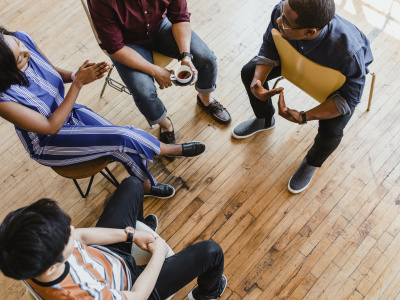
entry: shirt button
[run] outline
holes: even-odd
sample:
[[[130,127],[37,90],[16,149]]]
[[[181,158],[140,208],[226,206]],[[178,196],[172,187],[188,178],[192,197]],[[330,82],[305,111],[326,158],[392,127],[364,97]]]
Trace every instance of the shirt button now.
[[[145,11],[145,14],[147,14],[147,11]]]
[[[149,27],[149,24],[146,25]]]

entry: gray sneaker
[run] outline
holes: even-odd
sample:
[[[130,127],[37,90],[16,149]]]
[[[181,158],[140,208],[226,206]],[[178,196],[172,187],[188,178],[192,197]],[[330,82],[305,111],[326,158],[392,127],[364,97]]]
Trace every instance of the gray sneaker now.
[[[249,137],[253,135],[258,132],[271,129],[275,127],[275,121],[274,117],[272,117],[271,124],[272,125],[266,128],[265,125],[265,119],[260,119],[254,118],[243,122],[234,127],[232,131],[232,136],[237,139],[244,139]]]
[[[305,190],[311,182],[312,178],[317,167],[312,166],[307,163],[306,158],[304,158],[299,167],[289,181],[288,186],[288,190],[292,193],[296,194],[301,192]]]

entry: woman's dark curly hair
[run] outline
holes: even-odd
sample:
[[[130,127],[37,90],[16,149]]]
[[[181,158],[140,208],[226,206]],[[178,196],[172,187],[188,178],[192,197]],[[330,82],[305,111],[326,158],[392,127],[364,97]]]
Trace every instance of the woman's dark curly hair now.
[[[6,35],[14,36],[14,32],[10,32],[0,26],[0,93],[6,91],[10,86],[14,84],[24,86],[29,86],[29,82],[27,78],[24,73],[18,69],[15,58],[14,54],[11,50],[4,37]]]

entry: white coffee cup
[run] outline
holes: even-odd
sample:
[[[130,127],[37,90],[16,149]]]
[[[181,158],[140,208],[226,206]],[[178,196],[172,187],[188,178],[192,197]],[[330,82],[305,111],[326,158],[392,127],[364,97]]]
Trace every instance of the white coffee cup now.
[[[177,67],[171,75],[170,78],[171,80],[175,80],[180,83],[184,84],[189,82],[191,81],[193,77],[193,73],[191,69],[187,66],[186,65],[182,65],[178,67]]]

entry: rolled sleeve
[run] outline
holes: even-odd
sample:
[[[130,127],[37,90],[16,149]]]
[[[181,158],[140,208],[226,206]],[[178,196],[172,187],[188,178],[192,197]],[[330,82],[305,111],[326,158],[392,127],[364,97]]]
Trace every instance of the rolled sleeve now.
[[[186,0],[172,0],[168,6],[167,9],[167,17],[172,24],[178,23],[181,22],[190,22],[190,14],[188,11],[187,4]]]
[[[116,20],[116,16],[115,12],[112,7],[108,5],[106,1],[96,1],[92,0],[88,1],[88,5],[92,20],[99,39],[101,43],[98,45],[110,55],[124,47],[124,41],[122,33],[119,27],[119,24]]]
[[[280,63],[280,61],[278,60],[272,60],[263,56],[256,56],[251,60],[257,65],[263,65],[270,66],[274,66],[274,67],[279,65]]]
[[[340,94],[336,94],[331,97],[333,97],[333,101],[335,105],[335,106],[341,115],[347,116],[351,114],[351,109],[346,100]]]

